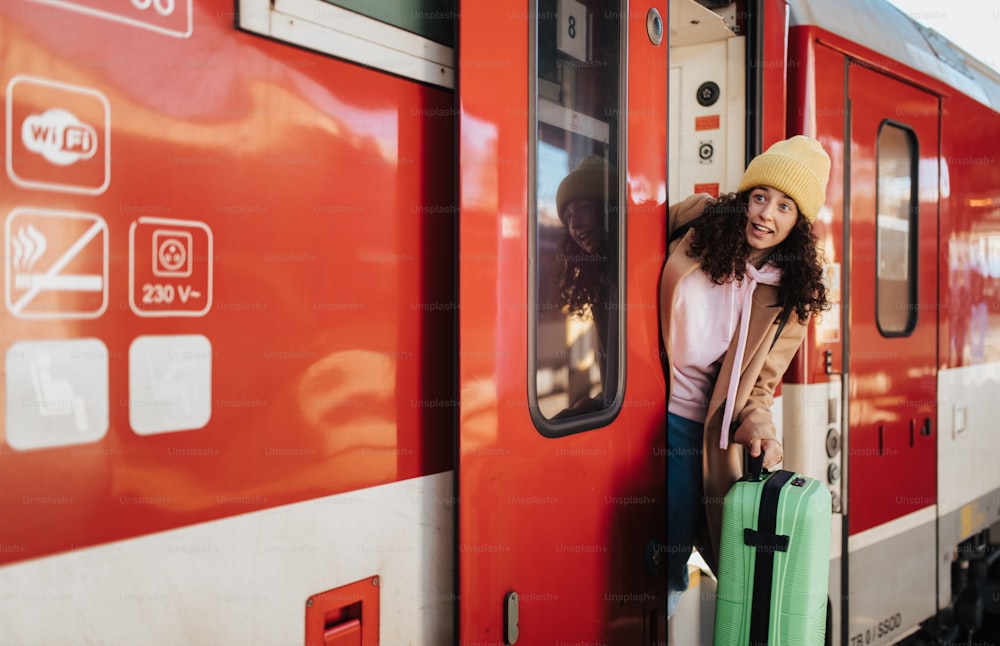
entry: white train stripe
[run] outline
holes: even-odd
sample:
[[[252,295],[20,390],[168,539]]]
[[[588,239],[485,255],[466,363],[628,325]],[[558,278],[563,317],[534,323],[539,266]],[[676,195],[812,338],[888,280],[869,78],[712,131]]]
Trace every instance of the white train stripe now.
[[[855,552],[887,539],[928,523],[933,523],[937,516],[937,508],[935,504],[924,508],[848,537],[848,552]]]
[[[98,643],[108,645],[255,644],[275,646],[305,643],[305,602],[309,596],[369,577],[379,577],[381,644],[444,644],[453,642],[454,514],[453,471],[241,515],[7,566],[0,568],[0,623],[3,643],[31,645]]]

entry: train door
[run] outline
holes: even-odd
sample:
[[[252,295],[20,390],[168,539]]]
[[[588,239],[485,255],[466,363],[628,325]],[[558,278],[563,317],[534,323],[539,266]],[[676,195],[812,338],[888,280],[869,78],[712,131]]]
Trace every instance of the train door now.
[[[935,588],[936,432],[937,308],[939,103],[937,97],[865,66],[848,65],[849,146],[848,289],[850,305],[848,339],[848,528],[849,644],[892,643],[936,611],[934,596],[926,592]]]
[[[665,640],[664,578],[658,567],[665,520],[665,387],[658,352],[657,283],[665,249],[666,105],[666,2],[640,4],[603,0],[549,0],[487,3],[469,0],[461,3],[459,76],[459,425],[457,475],[458,521],[458,642],[462,644],[659,643]]]

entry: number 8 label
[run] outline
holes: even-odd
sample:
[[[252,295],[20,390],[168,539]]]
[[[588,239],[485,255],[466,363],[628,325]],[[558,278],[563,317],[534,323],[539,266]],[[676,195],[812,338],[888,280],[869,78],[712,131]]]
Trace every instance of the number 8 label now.
[[[558,9],[559,21],[563,26],[557,33],[557,49],[563,53],[578,60],[587,62],[588,58],[588,33],[587,29],[588,21],[588,8],[577,0],[560,0]]]

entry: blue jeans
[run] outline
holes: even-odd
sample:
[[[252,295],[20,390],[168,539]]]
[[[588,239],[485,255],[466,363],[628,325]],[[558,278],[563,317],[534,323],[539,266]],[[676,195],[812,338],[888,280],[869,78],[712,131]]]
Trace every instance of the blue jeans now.
[[[683,592],[688,586],[689,581],[687,565],[695,539],[697,518],[701,508],[702,492],[702,446],[703,424],[668,412],[667,435],[667,461],[666,466],[667,488],[667,556],[668,618],[673,614]]]

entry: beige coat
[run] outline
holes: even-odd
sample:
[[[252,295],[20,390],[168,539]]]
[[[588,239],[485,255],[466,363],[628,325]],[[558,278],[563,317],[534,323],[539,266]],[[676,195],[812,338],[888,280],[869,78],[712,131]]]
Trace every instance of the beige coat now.
[[[782,309],[777,287],[759,283],[753,295],[746,346],[733,416],[733,426],[737,428],[736,439],[743,443],[752,438],[775,438],[776,431],[770,411],[775,389],[806,334],[808,328],[800,323],[793,312],[772,349],[771,344],[774,339]],[[704,526],[699,527],[700,550],[714,571],[718,558],[723,498],[733,483],[742,475],[743,445],[731,442],[727,450],[719,449],[720,429],[733,361],[739,334],[735,334],[725,355],[717,381],[710,397],[704,429],[703,478],[705,509]],[[687,274],[700,269],[699,261],[687,256],[694,230],[689,230],[684,237],[672,243],[660,279],[660,319],[663,344],[668,351],[669,379],[671,388],[673,373],[669,358],[671,339],[669,326],[677,285]],[[669,208],[668,235],[678,227],[699,216],[712,198],[706,193],[690,197]]]

